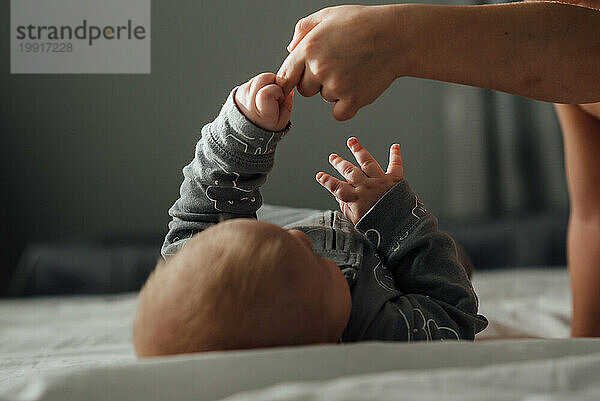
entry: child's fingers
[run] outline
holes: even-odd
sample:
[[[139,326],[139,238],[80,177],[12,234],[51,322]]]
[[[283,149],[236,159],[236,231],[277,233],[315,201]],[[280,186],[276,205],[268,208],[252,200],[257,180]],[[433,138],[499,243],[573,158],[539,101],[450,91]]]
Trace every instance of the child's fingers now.
[[[250,95],[255,97],[260,90],[266,86],[270,85],[275,83],[276,79],[275,74],[266,72],[268,73],[262,73],[254,77],[251,84],[250,89]]]
[[[338,201],[349,202],[354,201],[356,197],[355,189],[351,185],[336,178],[335,178],[328,174],[323,172],[319,172],[316,176],[317,181],[335,197]]]
[[[244,104],[245,107],[250,107],[250,105],[254,103],[251,101],[250,92],[250,88],[252,84],[254,78],[251,79],[245,83],[239,86],[236,91],[236,100],[243,104]]]
[[[367,178],[364,172],[354,165],[336,154],[331,154],[329,157],[329,163],[351,184],[357,186]]]
[[[399,144],[393,144],[390,148],[390,152],[389,161],[387,169],[387,174],[391,175],[402,180],[403,176],[403,167],[400,148]]]
[[[278,116],[279,112],[280,100],[283,100],[283,92],[281,88],[273,83],[260,89],[256,95],[255,102],[257,109],[259,115],[264,118],[273,118]]]
[[[362,170],[366,175],[370,177],[374,177],[383,176],[384,172],[379,164],[371,154],[365,149],[355,137],[350,137],[347,142],[347,146],[349,147],[360,166]]]

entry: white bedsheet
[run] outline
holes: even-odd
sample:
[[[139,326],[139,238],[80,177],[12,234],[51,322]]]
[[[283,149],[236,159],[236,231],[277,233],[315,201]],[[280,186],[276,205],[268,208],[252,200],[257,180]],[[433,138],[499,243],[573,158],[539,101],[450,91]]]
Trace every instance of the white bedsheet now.
[[[568,274],[566,269],[558,269],[528,268],[530,269],[503,270],[475,273],[473,283],[480,300],[480,312],[487,317],[490,322],[488,328],[478,335],[477,339],[532,337],[553,338],[569,338],[570,328],[571,302]]]
[[[600,397],[600,382],[598,378],[598,369],[600,365],[600,354],[597,341],[594,347],[597,352],[587,355],[571,356],[506,363],[498,362],[474,369],[470,367],[455,367],[388,372],[376,374],[351,376],[317,383],[311,382],[278,384],[266,389],[240,393],[226,399],[230,401],[297,401],[316,400],[339,401],[343,400],[364,401],[376,400],[380,401],[413,400],[425,401],[438,400],[473,401],[511,401],[515,400],[532,401],[598,401]],[[509,349],[514,343],[506,342],[503,349]]]
[[[131,320],[136,304],[135,293],[118,296],[71,297],[0,301],[0,400],[142,400],[209,400],[222,398],[246,390],[255,390],[281,382],[309,380],[321,380],[321,384],[283,386],[257,395],[245,394],[246,399],[399,399],[392,396],[403,388],[408,399],[433,399],[443,395],[469,400],[489,391],[500,394],[495,399],[556,399],[552,398],[522,398],[567,395],[586,400],[587,392],[599,390],[585,372],[600,372],[600,342],[593,340],[533,340],[483,341],[474,343],[393,344],[371,343],[339,346],[335,345],[182,356],[135,362],[131,341]],[[492,323],[477,339],[532,337],[567,338],[570,306],[567,270],[529,269],[482,273],[475,275],[474,284],[480,297],[481,311]],[[338,379],[345,376],[371,374],[351,379]],[[375,388],[390,389],[375,393]],[[515,388],[506,385],[512,381]],[[361,392],[359,388],[373,389]]]

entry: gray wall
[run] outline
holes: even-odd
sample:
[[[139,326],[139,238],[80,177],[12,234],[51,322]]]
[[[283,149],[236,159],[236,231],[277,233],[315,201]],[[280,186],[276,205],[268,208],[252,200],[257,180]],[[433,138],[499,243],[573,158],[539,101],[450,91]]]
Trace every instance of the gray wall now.
[[[70,237],[164,233],[168,221],[167,210],[176,198],[182,177],[181,168],[191,159],[199,128],[213,119],[232,87],[263,71],[276,71],[287,53],[285,49],[297,19],[332,3],[320,1],[152,1],[152,73],[148,75],[9,75],[9,0],[0,0],[0,106],[2,190],[3,235],[16,250],[29,241]],[[292,120],[295,127],[278,149],[276,167],[264,189],[264,199],[270,203],[301,207],[334,208],[338,205],[314,180],[315,171],[328,170],[327,155],[334,151],[347,156],[345,138],[356,135],[381,162],[387,163],[388,146],[393,142],[401,143],[406,176],[431,210],[442,216],[448,213],[444,180],[447,156],[444,151],[445,114],[442,104],[447,85],[424,80],[400,79],[372,105],[364,109],[351,121],[340,123],[332,120],[330,107],[318,97],[307,99],[296,95]]]
[[[8,55],[9,1],[2,1],[1,79],[3,186],[9,189],[11,202],[20,212],[19,220],[39,237],[99,235],[118,233],[163,232],[168,219],[166,211],[178,195],[182,167],[192,156],[198,128],[213,119],[231,88],[259,72],[276,71],[287,53],[285,49],[297,19],[329,4],[321,1],[285,2],[274,0],[225,2],[218,1],[152,2],[152,73],[148,75],[10,75]],[[373,105],[361,111],[355,119],[344,123],[334,122],[329,106],[316,97],[307,99],[297,95],[293,117],[294,129],[279,148],[276,168],[264,189],[265,198],[269,203],[321,208],[335,207],[336,203],[314,182],[314,172],[328,168],[327,157],[331,151],[345,153],[345,138],[355,134],[381,160],[386,162],[388,144],[398,142],[402,145],[408,177],[433,209],[443,209],[442,190],[439,184],[439,169],[442,162],[439,84],[406,79],[398,81]],[[28,239],[34,234],[23,232]]]

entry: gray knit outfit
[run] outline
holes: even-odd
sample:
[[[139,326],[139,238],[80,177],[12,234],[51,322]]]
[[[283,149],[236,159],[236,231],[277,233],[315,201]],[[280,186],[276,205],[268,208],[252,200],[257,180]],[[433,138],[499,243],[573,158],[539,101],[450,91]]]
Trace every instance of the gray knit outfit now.
[[[440,340],[470,340],[487,325],[487,320],[478,313],[478,301],[465,270],[458,260],[456,247],[451,237],[437,230],[437,220],[423,205],[404,179],[385,194],[355,225],[338,211],[316,211],[288,224],[284,228],[301,230],[309,237],[317,254],[330,259],[342,269],[350,287],[352,298],[351,316],[341,338],[342,342],[377,340],[415,341]],[[233,98],[236,88],[231,92],[218,117],[202,129],[193,160],[183,169],[184,179],[180,189],[180,197],[168,212],[172,218],[162,250],[163,257],[167,260],[195,234],[221,221],[234,218],[255,218],[262,203],[260,190],[273,166],[276,146],[290,128],[290,124],[281,132],[266,131],[253,124],[238,109]]]

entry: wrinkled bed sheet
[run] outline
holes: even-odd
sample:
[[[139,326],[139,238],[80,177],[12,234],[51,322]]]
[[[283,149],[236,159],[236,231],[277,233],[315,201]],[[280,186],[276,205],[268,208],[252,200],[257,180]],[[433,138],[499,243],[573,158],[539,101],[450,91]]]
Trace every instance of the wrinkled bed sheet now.
[[[490,327],[479,335],[475,344],[463,343],[402,344],[374,343],[286,348],[183,356],[136,361],[131,344],[131,321],[136,305],[136,295],[67,297],[0,301],[0,400],[153,399],[219,399],[246,390],[255,390],[281,382],[309,380],[327,380],[318,385],[281,386],[256,394],[239,394],[240,400],[277,399],[398,399],[391,396],[404,388],[409,399],[430,399],[435,394],[469,400],[488,391],[498,392],[498,400],[511,399],[545,400],[554,398],[522,398],[534,394],[542,397],[568,394],[571,399],[587,399],[587,391],[598,390],[585,374],[590,368],[596,377],[600,367],[600,342],[593,340],[568,340],[570,311],[568,277],[565,269],[518,269],[477,273],[473,279],[480,298],[480,310],[491,322]],[[525,337],[540,337],[563,340],[529,340],[489,341],[495,339],[513,339]],[[350,380],[343,376],[371,374]],[[512,380],[515,387],[505,387]]]

